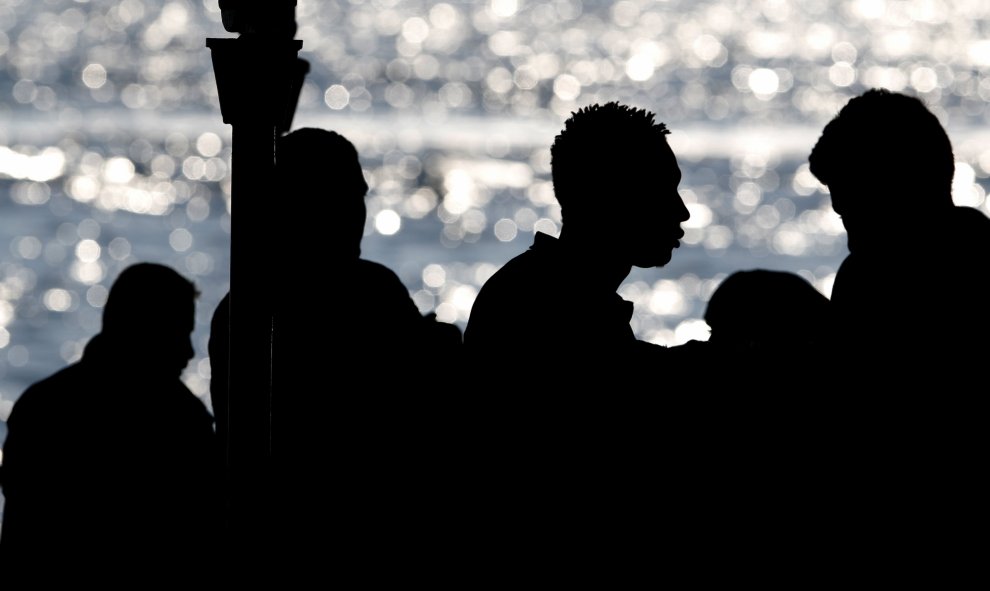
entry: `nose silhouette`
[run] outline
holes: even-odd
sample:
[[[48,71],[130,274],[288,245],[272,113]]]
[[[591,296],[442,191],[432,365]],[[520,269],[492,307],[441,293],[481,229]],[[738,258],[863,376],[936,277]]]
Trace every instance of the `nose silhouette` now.
[[[683,222],[687,221],[690,217],[690,213],[685,204],[682,197],[678,194],[678,207],[677,216],[678,222]]]

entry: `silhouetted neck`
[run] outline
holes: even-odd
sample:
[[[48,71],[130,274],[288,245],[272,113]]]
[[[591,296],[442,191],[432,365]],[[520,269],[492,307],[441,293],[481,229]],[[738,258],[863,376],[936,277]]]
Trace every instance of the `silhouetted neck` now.
[[[631,263],[625,262],[612,246],[608,240],[599,237],[586,236],[582,233],[566,232],[562,228],[559,238],[555,239],[548,235],[541,232],[536,232],[535,243],[555,240],[558,248],[565,258],[574,264],[582,267],[588,281],[603,287],[607,286],[610,290],[617,290],[630,272],[632,267]]]

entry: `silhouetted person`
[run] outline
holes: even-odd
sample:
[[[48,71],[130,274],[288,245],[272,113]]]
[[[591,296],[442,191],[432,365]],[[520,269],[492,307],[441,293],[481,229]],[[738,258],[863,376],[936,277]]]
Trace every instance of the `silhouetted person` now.
[[[458,327],[421,314],[395,271],[360,256],[367,219],[365,200],[368,189],[355,145],[335,131],[303,127],[278,139],[276,155],[276,195],[272,199],[271,242],[278,261],[272,353],[272,447],[276,532],[273,558],[288,572],[302,577],[321,573],[330,555],[356,569],[378,568],[379,559],[398,565],[417,551],[404,544],[401,555],[391,551],[416,529],[407,524],[425,519],[442,497],[434,463],[441,398],[423,393],[447,391],[457,384],[451,376],[460,370],[461,333]],[[219,433],[226,433],[226,386],[222,358],[226,357],[229,310],[237,323],[236,293],[231,293],[219,304],[213,319],[210,348],[214,379],[211,389]],[[236,356],[232,358],[231,373],[238,371]],[[239,392],[229,392],[232,406]]]
[[[368,189],[354,145],[335,131],[304,127],[278,139],[276,174],[277,197],[273,200],[271,233],[273,248],[279,250],[280,276],[289,280],[288,287],[276,294],[275,314],[273,391],[279,392],[276,403],[303,395],[303,404],[286,403],[283,407],[290,413],[320,403],[294,389],[309,390],[314,382],[355,390],[369,388],[381,391],[407,386],[416,375],[429,369],[441,378],[459,365],[461,334],[455,325],[436,321],[434,314],[422,315],[397,274],[382,264],[361,258],[361,243],[367,218],[365,199]],[[213,360],[212,396],[219,434],[226,431],[226,373],[218,360]],[[210,345],[226,358],[230,294],[226,295],[214,313]],[[279,201],[304,201],[304,213]]]
[[[551,165],[554,194],[561,206],[562,224],[559,239],[538,231],[530,249],[509,261],[485,283],[474,302],[464,337],[465,349],[476,372],[504,369],[507,363],[540,364],[542,360],[562,360],[554,363],[554,379],[579,382],[592,376],[623,380],[641,360],[663,348],[637,340],[630,325],[634,305],[615,293],[633,267],[659,267],[667,264],[683,233],[679,225],[690,217],[677,189],[682,174],[665,136],[669,133],[664,124],[655,122],[653,113],[612,102],[604,105],[595,104],[573,113],[551,147]]]
[[[300,216],[296,208],[277,208],[275,233],[286,252],[284,262],[293,286],[276,295],[274,350],[274,389],[279,391],[281,380],[294,380],[298,375],[309,388],[315,375],[325,382],[355,391],[405,388],[417,374],[441,375],[445,364],[455,365],[462,338],[457,326],[436,321],[433,315],[422,316],[399,277],[388,267],[361,257],[361,244],[367,220],[365,198],[368,190],[357,152],[351,141],[333,131],[305,127],[283,136],[278,140],[276,174],[282,200],[303,200],[306,212]],[[297,395],[295,389],[290,387],[285,396]]]
[[[104,309],[102,330],[87,343],[81,360],[30,386],[14,404],[8,424],[9,432],[4,449],[4,491],[6,499],[1,546],[3,580],[41,586],[45,583],[72,581],[74,585],[130,582],[137,586],[165,582],[210,580],[209,552],[214,551],[215,465],[213,420],[203,403],[184,386],[179,376],[194,353],[190,340],[197,294],[195,285],[164,265],[141,263],[125,268],[113,284]]]
[[[974,208],[954,206],[951,191],[955,161],[950,140],[935,115],[917,98],[876,88],[850,100],[826,127],[808,159],[813,174],[829,188],[833,209],[840,215],[848,236],[849,253],[836,274],[831,298],[837,322],[837,353],[842,366],[862,368],[866,382],[900,380],[913,384],[922,374],[943,381],[971,375],[990,350],[983,338],[990,330],[990,318],[984,307],[990,299],[990,218]]]
[[[874,88],[850,100],[827,125],[809,157],[811,171],[829,190],[833,207],[847,230],[849,253],[836,274],[831,299],[836,326],[833,364],[844,414],[834,424],[842,434],[835,451],[841,471],[825,475],[844,488],[834,497],[846,503],[860,536],[870,540],[869,548],[884,546],[903,555],[928,562],[949,555],[952,569],[971,560],[974,552],[968,540],[969,527],[982,527],[985,500],[979,466],[984,460],[983,398],[990,318],[985,309],[990,298],[990,219],[979,210],[954,205],[951,190],[955,162],[950,139],[934,114],[916,97]]]
[[[634,266],[645,268],[666,266],[683,233],[680,226],[690,215],[677,190],[682,174],[667,140],[668,129],[650,112],[613,102],[591,105],[573,113],[551,146],[551,172],[555,196],[562,208],[562,228],[558,238],[537,231],[531,248],[507,262],[483,285],[473,306],[464,336],[465,353],[482,408],[471,420],[476,426],[476,459],[467,467],[478,474],[484,512],[477,529],[489,540],[500,540],[487,553],[548,571],[577,568],[580,563],[640,555],[642,534],[657,527],[657,501],[667,489],[658,475],[658,433],[666,433],[664,403],[674,395],[680,369],[665,364],[668,349],[636,339],[630,323],[634,305],[616,293]]]
[[[729,361],[745,360],[765,364],[777,364],[780,370],[791,370],[794,363],[821,364],[821,356],[827,352],[827,333],[831,329],[829,299],[801,276],[790,272],[761,269],[735,271],[719,284],[707,304],[704,317],[712,332],[708,342],[711,349]]]
[[[717,403],[704,403],[702,415],[708,423],[703,431],[715,446],[711,455],[723,460],[734,455],[749,457],[738,461],[731,469],[755,470],[755,458],[774,459],[784,452],[805,451],[805,444],[816,441],[801,434],[809,430],[807,416],[816,405],[817,395],[833,391],[835,385],[829,378],[834,371],[827,359],[830,352],[831,309],[829,299],[797,273],[757,268],[733,272],[719,284],[707,303],[703,318],[711,329],[708,341],[693,341],[670,349],[675,353],[683,352],[680,369],[693,371],[698,390],[717,395]],[[724,446],[725,441],[733,441],[731,446]]]

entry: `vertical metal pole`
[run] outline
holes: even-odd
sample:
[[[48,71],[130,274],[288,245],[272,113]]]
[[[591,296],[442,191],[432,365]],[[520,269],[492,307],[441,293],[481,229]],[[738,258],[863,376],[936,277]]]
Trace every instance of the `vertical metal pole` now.
[[[206,39],[212,54],[224,123],[232,124],[232,179],[229,347],[229,380],[226,470],[227,539],[221,555],[234,582],[256,582],[272,574],[272,551],[275,547],[272,460],[272,349],[274,301],[272,236],[275,232],[270,209],[274,188],[275,144],[278,132],[289,129],[302,81],[308,71],[308,63],[296,56],[303,43],[295,39],[294,0],[263,2],[256,0],[221,0],[225,29],[242,34],[237,39]]]
[[[272,518],[271,487],[271,431],[272,331],[273,303],[269,277],[272,254],[269,249],[267,200],[274,175],[274,125],[245,122],[232,126],[232,181],[230,339],[229,422],[228,431],[229,521],[234,565],[263,564],[267,546],[271,543]]]

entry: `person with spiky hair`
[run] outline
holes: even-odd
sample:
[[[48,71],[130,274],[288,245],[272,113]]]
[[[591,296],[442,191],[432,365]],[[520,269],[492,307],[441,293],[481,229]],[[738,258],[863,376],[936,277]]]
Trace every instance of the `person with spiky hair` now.
[[[509,395],[496,401],[482,395],[480,411],[472,415],[471,463],[465,463],[462,480],[475,483],[484,512],[473,517],[487,540],[495,540],[494,552],[511,547],[513,555],[555,571],[558,561],[600,561],[639,554],[643,531],[653,531],[657,500],[665,495],[658,485],[658,422],[668,415],[658,409],[660,397],[639,395],[658,385],[642,383],[663,371],[675,379],[673,350],[637,339],[630,324],[634,306],[616,292],[633,267],[649,268],[666,266],[683,233],[680,226],[690,215],[677,189],[682,175],[667,139],[668,129],[648,111],[613,102],[588,106],[573,113],[551,146],[552,184],[563,215],[559,237],[537,231],[531,248],[509,260],[482,287],[474,303],[463,338],[469,377]],[[665,377],[664,392],[675,388]]]
[[[677,190],[682,175],[666,137],[670,131],[648,111],[615,102],[590,105],[573,113],[551,146],[551,173],[555,197],[561,206],[562,226],[558,237],[537,231],[531,248],[509,261],[484,284],[475,300],[465,332],[464,345],[474,372],[511,362],[532,366],[547,358],[566,360],[569,376],[618,375],[627,370],[629,360],[663,348],[637,340],[630,325],[633,305],[615,293],[633,267],[649,268],[666,266],[684,233],[680,226],[690,215]]]

